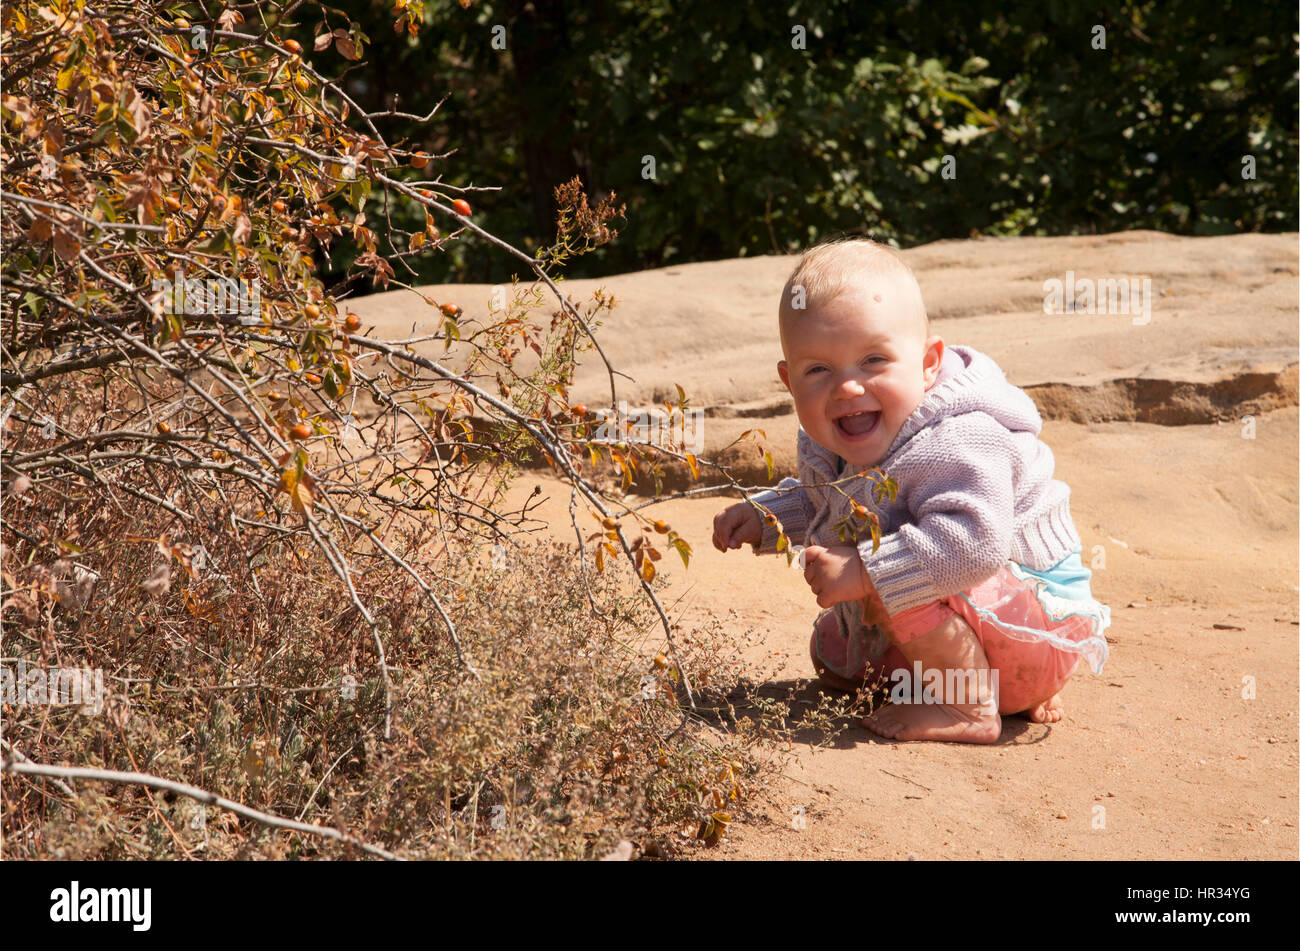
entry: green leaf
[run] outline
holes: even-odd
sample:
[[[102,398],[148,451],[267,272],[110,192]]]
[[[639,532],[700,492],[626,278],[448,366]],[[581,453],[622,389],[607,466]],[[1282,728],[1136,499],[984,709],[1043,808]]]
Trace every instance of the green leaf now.
[[[358,211],[362,209],[371,192],[371,184],[369,178],[359,178],[351,184],[348,190],[348,201],[351,206]]]
[[[233,247],[228,233],[224,229],[216,232],[209,238],[205,241],[196,246],[195,250],[203,253],[212,254],[219,254]]]
[[[332,399],[337,400],[341,395],[343,391],[337,378],[331,369],[324,374],[322,381],[322,386],[328,396]]]

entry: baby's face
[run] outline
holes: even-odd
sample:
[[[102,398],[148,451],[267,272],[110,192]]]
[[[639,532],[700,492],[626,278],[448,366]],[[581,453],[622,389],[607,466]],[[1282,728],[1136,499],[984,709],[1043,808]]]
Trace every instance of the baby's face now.
[[[939,336],[926,337],[922,306],[915,285],[901,276],[886,275],[855,283],[826,305],[801,311],[782,309],[781,332],[785,359],[778,364],[778,373],[792,395],[800,423],[813,440],[859,469],[881,462],[904,423],[920,404],[937,378],[944,346]]]

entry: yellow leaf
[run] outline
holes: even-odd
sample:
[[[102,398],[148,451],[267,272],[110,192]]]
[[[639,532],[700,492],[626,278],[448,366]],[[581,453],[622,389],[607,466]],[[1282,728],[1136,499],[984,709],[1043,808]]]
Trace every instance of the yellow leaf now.
[[[294,486],[291,492],[291,500],[293,508],[301,514],[306,515],[308,509],[310,509],[313,503],[313,499],[312,492],[304,482],[298,481]]]
[[[693,479],[698,480],[699,478],[699,471],[695,455],[688,452],[685,457],[693,475]]]
[[[647,558],[642,561],[641,572],[642,577],[646,583],[652,582],[655,576],[656,571],[652,560]]]
[[[265,760],[255,748],[250,747],[243,759],[242,766],[248,778],[253,779],[259,778],[263,775],[265,768]]]

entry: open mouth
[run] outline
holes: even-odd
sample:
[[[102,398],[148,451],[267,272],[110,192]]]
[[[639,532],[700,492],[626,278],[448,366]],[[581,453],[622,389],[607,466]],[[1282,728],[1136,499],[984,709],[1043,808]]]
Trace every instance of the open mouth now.
[[[835,418],[835,424],[840,433],[849,439],[863,438],[873,433],[877,426],[881,415],[880,412],[864,411]]]

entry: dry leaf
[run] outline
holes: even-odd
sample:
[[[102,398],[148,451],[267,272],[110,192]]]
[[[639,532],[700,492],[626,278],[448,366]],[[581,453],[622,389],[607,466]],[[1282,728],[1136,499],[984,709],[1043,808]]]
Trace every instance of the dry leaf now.
[[[246,215],[240,214],[236,219],[232,234],[232,239],[235,244],[241,245],[246,244],[252,233],[252,226],[251,221]]]
[[[300,514],[305,516],[313,503],[313,495],[305,480],[295,482],[290,493],[292,507]]]
[[[625,839],[620,841],[615,848],[600,859],[600,861],[628,861],[632,858],[634,847],[630,841]]]
[[[81,246],[77,237],[69,231],[61,228],[54,233],[54,248],[56,255],[64,260],[73,260],[77,258],[81,250]]]
[[[359,55],[356,50],[355,44],[350,36],[345,31],[339,30],[334,30],[335,46],[338,52],[348,60],[355,60],[359,59]]]
[[[141,583],[141,587],[148,593],[156,597],[166,593],[170,586],[171,574],[169,564],[156,566],[149,579]]]

